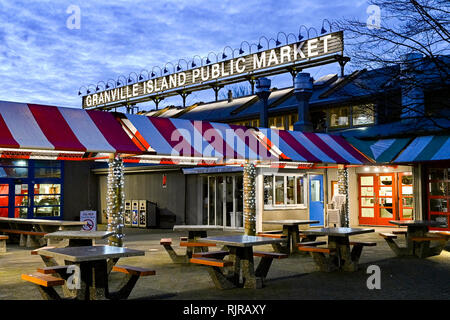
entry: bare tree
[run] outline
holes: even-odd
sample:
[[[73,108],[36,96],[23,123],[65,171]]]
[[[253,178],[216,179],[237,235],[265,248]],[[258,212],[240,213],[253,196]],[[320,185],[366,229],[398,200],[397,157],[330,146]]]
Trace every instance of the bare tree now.
[[[376,25],[357,19],[344,19],[334,22],[345,32],[346,46],[346,54],[351,57],[351,63],[354,68],[363,69],[371,73],[372,81],[361,81],[362,73],[355,77],[354,85],[365,91],[367,95],[378,95],[393,113],[401,114],[402,119],[415,120],[416,125],[432,124],[436,127],[448,129],[450,118],[450,103],[449,99],[450,79],[449,75],[450,67],[450,1],[446,0],[368,0],[372,8],[378,8],[380,15]]]
[[[238,84],[229,86],[227,89],[232,91],[233,98],[236,98],[249,95],[251,94],[251,87],[247,85],[240,83]],[[223,91],[221,92],[220,93],[220,98],[223,99],[227,99],[228,95]]]

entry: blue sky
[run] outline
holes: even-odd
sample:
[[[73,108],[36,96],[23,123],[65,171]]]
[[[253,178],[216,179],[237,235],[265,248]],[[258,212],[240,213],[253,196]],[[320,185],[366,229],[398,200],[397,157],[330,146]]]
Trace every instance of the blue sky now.
[[[132,72],[140,73],[142,69],[151,70],[154,65],[163,68],[167,62],[177,63],[179,59],[189,60],[196,55],[203,57],[210,52],[222,52],[225,47],[239,48],[243,40],[256,44],[261,36],[276,38],[279,31],[298,34],[299,27],[303,25],[320,30],[323,19],[333,20],[345,17],[358,17],[366,21],[368,4],[366,0],[344,0],[340,1],[312,0],[279,1],[274,0],[244,1],[215,0],[127,1],[20,1],[0,0],[0,73],[2,80],[0,91],[0,100],[34,103],[81,108],[81,98],[77,92],[82,85],[97,84],[100,80],[116,79],[121,75],[127,76]],[[80,29],[69,29],[66,24],[72,13],[66,10],[72,5],[78,6],[80,10]],[[210,101],[214,99],[213,90],[192,93],[187,99],[188,104],[200,101]],[[327,73],[337,73],[339,69],[337,65],[307,70],[315,78]],[[283,87],[290,85],[290,77],[278,76],[272,79],[274,86]],[[165,100],[160,106],[171,104],[181,105],[181,97],[174,97]],[[142,105],[141,109],[149,110],[155,108],[152,103]]]

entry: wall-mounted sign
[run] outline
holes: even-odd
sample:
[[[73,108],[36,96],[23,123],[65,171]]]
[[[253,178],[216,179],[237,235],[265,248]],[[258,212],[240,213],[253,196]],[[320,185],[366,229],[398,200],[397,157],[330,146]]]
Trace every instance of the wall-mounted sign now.
[[[97,229],[97,213],[96,211],[88,210],[83,210],[85,211],[80,211],[80,221],[86,222],[86,223],[82,228],[82,230],[89,231],[96,231]]]
[[[255,71],[288,65],[293,63],[343,51],[343,33],[339,31],[303,41],[294,43],[263,51],[218,62],[184,71],[179,72],[116,88],[84,96],[82,102],[83,108],[90,108],[120,101],[125,101],[144,96],[161,93],[169,90],[182,89],[205,83],[206,82],[233,77],[247,75],[255,72]]]

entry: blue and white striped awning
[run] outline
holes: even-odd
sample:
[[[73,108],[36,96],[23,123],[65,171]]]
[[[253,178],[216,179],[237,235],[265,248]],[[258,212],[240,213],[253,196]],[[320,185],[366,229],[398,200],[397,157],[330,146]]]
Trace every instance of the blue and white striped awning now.
[[[415,138],[400,154],[392,163],[401,163],[420,162],[431,161],[446,160],[450,160],[450,136],[446,135],[441,136],[424,136]]]

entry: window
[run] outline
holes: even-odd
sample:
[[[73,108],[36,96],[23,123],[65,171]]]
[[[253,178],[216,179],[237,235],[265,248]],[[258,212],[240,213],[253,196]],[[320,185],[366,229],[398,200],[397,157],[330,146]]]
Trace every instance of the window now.
[[[278,175],[264,175],[263,181],[264,185],[264,207],[266,208],[295,207],[306,207],[305,198],[306,200],[306,190],[304,187],[304,175],[298,175],[288,174],[282,175],[276,174]]]
[[[60,216],[61,192],[61,184],[48,184],[34,184],[34,216],[39,217],[46,216],[44,217],[53,216]]]
[[[28,160],[2,159],[0,161],[0,178],[27,178],[28,176]]]
[[[348,127],[349,125],[349,107],[341,107],[339,108],[333,108],[329,110],[329,120],[330,128],[335,128]]]
[[[330,129],[335,129],[351,127],[370,125],[375,123],[375,104],[361,104],[363,105],[341,107],[333,108],[328,110],[328,121]]]
[[[283,114],[282,116],[271,117],[270,116],[268,120],[269,126],[269,128],[284,130],[285,128],[285,117]]]
[[[374,107],[376,107],[372,104],[365,104],[367,105],[355,106],[353,107],[352,114],[352,122],[353,126],[357,126],[364,125],[373,124],[374,122]]]
[[[288,130],[294,130],[294,125],[298,120],[298,114],[290,114],[292,115],[288,115]]]
[[[443,222],[446,224],[444,228],[449,228],[450,210],[450,168],[428,168],[428,198],[429,216],[430,220],[433,220]]]

